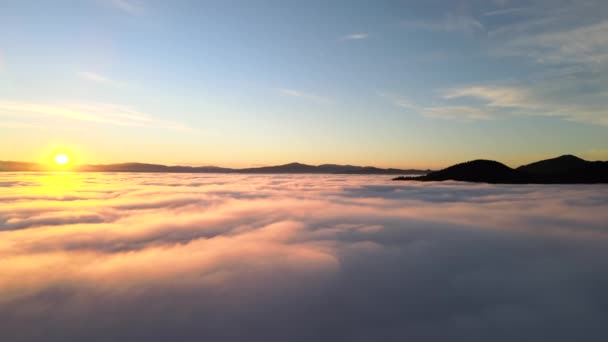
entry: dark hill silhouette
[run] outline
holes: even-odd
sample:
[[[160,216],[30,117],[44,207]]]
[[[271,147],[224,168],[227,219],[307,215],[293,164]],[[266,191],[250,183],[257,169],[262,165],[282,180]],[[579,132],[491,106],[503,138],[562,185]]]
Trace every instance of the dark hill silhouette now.
[[[531,174],[545,175],[556,174],[563,174],[579,170],[585,168],[589,162],[572,155],[564,155],[559,157],[540,161],[526,165],[521,166],[517,168],[518,171],[522,171]]]
[[[320,170],[315,166],[295,162],[287,164],[282,165],[252,168],[247,168],[238,170],[235,172],[248,173],[320,173]]]
[[[598,183],[608,183],[608,162],[590,162],[571,155],[566,155],[560,157],[537,162],[514,169],[495,161],[483,160],[476,160],[451,166],[445,169],[416,177],[398,177],[393,180],[438,181],[452,180],[459,181],[493,183],[516,184],[520,183],[553,184]]]
[[[183,166],[169,166],[157,164],[135,163],[122,163],[120,164],[94,165],[84,165],[75,167],[74,170],[81,172],[156,172],[179,173],[219,173],[232,171],[232,169],[210,166],[197,167]]]
[[[45,169],[41,164],[24,162],[8,161],[0,161],[0,172],[20,172],[24,171],[27,172],[40,171],[44,171]]]
[[[393,168],[383,169],[379,168],[370,166],[360,167],[357,170],[341,172],[338,173],[351,174],[400,174],[404,173],[415,174],[427,174],[433,171],[428,169],[424,170],[408,169],[410,170],[402,170],[403,172],[398,172],[401,170]]]
[[[445,169],[433,172],[423,176],[412,178],[416,180],[427,181],[441,181],[450,180],[474,182],[501,183],[516,183],[520,182],[520,173],[501,163],[489,160],[474,160],[451,166]],[[397,180],[401,180],[399,177]]]
[[[365,167],[349,165],[324,164],[316,166],[298,163],[291,163],[282,165],[263,167],[239,169],[233,169],[233,172],[242,173],[298,173],[305,174],[309,173],[316,174],[394,174],[413,174],[418,175],[430,172],[430,170],[402,169],[395,169],[391,168],[385,169],[368,166]]]
[[[298,163],[292,163],[283,165],[237,169],[212,166],[190,167],[192,166],[170,166],[158,164],[136,163],[121,163],[119,164],[89,165],[82,165],[71,167],[70,170],[80,172],[121,172],[192,173],[236,173],[259,174],[280,174],[284,173],[291,174],[388,174],[394,175],[403,174],[418,175],[430,172],[430,170],[402,169],[385,169],[368,166],[364,167],[359,166],[347,165],[325,164],[316,166]],[[53,171],[54,169],[42,164],[18,162],[10,161],[0,161],[0,171],[12,171],[16,172],[25,171]]]
[[[566,155],[555,158],[541,161],[519,167],[517,170],[526,174],[533,179],[553,183],[608,183],[608,162],[598,161],[587,161],[571,155]]]
[[[323,164],[318,166],[319,169],[325,171],[329,173],[333,173],[337,172],[340,173],[344,173],[355,172],[361,169],[362,168],[358,166],[348,165],[326,164]]]

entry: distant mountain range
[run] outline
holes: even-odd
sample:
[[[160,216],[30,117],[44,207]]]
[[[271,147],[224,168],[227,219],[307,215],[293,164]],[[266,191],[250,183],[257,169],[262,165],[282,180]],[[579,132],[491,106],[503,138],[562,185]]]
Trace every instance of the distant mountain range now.
[[[608,161],[587,161],[572,155],[564,155],[559,157],[540,161],[513,169],[497,161],[485,160],[476,160],[454,165],[439,171],[431,172],[425,175],[414,177],[398,177],[393,180],[438,181],[452,180],[459,181],[492,183],[515,184],[563,184],[586,183],[608,183]]]
[[[86,172],[140,172],[173,173],[235,173],[258,174],[375,174],[396,175],[400,174],[417,175],[428,174],[432,170],[400,169],[390,168],[386,169],[369,166],[362,167],[362,166],[325,164],[316,166],[298,163],[292,163],[283,165],[251,168],[227,168],[212,166],[193,167],[187,166],[169,166],[157,164],[133,163],[123,163],[119,164],[91,165],[81,165],[70,168],[71,171]],[[0,171],[11,172],[20,172],[24,171],[37,172],[52,171],[52,169],[42,164],[7,161],[0,161]]]

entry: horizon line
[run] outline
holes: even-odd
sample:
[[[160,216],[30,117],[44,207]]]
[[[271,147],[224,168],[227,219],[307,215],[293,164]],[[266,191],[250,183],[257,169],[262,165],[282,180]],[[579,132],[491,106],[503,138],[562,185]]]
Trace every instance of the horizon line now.
[[[102,171],[82,169],[87,167],[96,168],[136,165],[147,167],[153,167],[173,169],[197,169],[205,173],[214,173],[201,170],[206,169],[218,169],[218,173],[236,173],[244,171],[254,171],[262,169],[268,169],[284,167],[295,167],[328,168],[332,167],[337,168],[342,168],[337,172],[324,172],[320,170],[313,172],[292,171],[286,172],[272,172],[275,173],[356,173],[356,169],[375,169],[376,172],[388,171],[425,172],[430,172],[439,170],[462,163],[478,160],[489,160],[498,162],[508,166],[508,165],[494,159],[482,158],[475,158],[454,163],[447,166],[435,168],[395,167],[383,167],[371,165],[340,164],[334,163],[310,164],[298,162],[240,167],[229,167],[210,164],[196,165],[168,164],[132,161],[128,162],[106,163],[88,163],[61,165],[54,164],[51,162],[46,163],[11,160],[0,160],[1,163],[26,164],[22,170],[14,167],[14,165],[12,170],[4,170],[0,169],[0,172],[172,172],[170,171],[132,171],[128,170],[108,171]],[[567,156],[573,156],[577,158],[592,162],[604,162],[601,160],[587,160],[572,154],[563,154],[556,157],[546,158],[535,161],[552,159]],[[527,165],[536,161],[519,165],[520,166]],[[176,172],[183,173],[187,173],[187,170]],[[32,170],[26,168],[41,168]]]

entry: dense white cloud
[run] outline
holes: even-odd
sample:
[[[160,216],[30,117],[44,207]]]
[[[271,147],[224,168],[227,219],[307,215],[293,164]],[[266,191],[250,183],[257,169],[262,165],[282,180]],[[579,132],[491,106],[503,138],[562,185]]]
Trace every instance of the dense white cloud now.
[[[0,339],[9,341],[122,340],[161,341],[167,340],[260,341],[404,341],[443,341],[447,340],[492,341],[535,340],[568,341],[583,335],[588,342],[606,339],[608,268],[608,188],[602,185],[558,186],[393,182],[383,176],[83,174],[29,174],[0,174]]]

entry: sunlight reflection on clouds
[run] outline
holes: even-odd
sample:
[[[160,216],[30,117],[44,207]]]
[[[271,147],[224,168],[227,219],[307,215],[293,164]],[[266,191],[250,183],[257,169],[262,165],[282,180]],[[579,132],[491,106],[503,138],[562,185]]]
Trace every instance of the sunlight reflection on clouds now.
[[[162,341],[167,339],[236,341],[301,340],[354,341],[414,339],[420,341],[466,340],[473,341],[547,340],[566,341],[581,335],[594,342],[606,337],[608,270],[608,187],[595,185],[572,186],[502,185],[454,183],[395,183],[381,176],[301,175],[123,174],[4,174],[0,174],[0,339],[13,341],[116,340]]]

